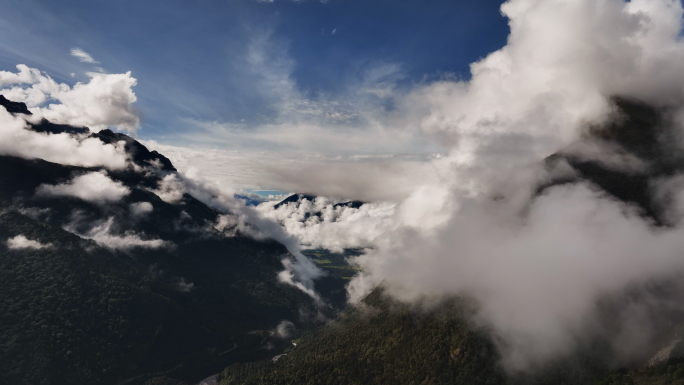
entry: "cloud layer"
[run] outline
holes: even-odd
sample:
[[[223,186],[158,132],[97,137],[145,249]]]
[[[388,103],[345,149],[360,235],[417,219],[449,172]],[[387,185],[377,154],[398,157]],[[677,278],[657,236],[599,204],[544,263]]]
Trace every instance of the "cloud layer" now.
[[[65,133],[59,134],[48,134],[35,132],[28,129],[26,122],[23,118],[14,116],[7,112],[4,108],[0,108],[0,155],[9,155],[32,159],[36,158],[62,164],[90,167],[103,166],[112,169],[122,169],[127,165],[128,157],[125,152],[123,143],[105,144],[97,138],[78,138]]]
[[[138,100],[132,89],[137,84],[137,80],[131,76],[130,72],[119,74],[88,73],[90,79],[88,83],[78,83],[71,87],[63,83],[58,83],[48,76],[33,68],[22,64],[17,65],[18,73],[0,71],[0,93],[10,100],[20,102],[25,102],[34,115],[33,120],[45,118],[55,123],[67,124],[79,127],[88,127],[95,132],[110,127],[129,132],[134,132],[139,128],[140,122],[138,114],[132,105]]]
[[[392,223],[395,205],[388,203],[373,204],[369,203],[357,208],[342,206],[335,207],[335,203],[341,203],[325,198],[316,198],[313,202],[306,199],[282,205],[275,209],[277,201],[261,203],[256,209],[266,217],[281,223],[287,232],[297,237],[300,243],[307,248],[325,248],[339,253],[348,248],[365,248],[375,245],[375,239],[387,229]]]

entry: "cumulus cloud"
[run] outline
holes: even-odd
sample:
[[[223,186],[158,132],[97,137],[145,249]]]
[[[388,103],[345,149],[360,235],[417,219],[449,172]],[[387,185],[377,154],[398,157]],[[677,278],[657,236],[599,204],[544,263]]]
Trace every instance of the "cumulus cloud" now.
[[[51,244],[43,244],[37,241],[28,239],[22,235],[18,235],[14,237],[9,239],[8,239],[6,243],[8,248],[16,250],[21,249],[42,249],[46,248],[51,247]]]
[[[122,74],[87,73],[90,78],[88,83],[78,83],[71,87],[63,83],[58,83],[48,76],[33,68],[21,64],[17,65],[18,73],[0,71],[0,93],[10,100],[26,103],[34,116],[30,119],[37,120],[45,118],[53,122],[81,127],[86,126],[95,131],[110,127],[134,133],[139,127],[140,123],[138,114],[132,105],[138,100],[132,89],[138,82],[129,72]]]
[[[679,37],[683,14],[681,2],[672,0],[587,0],[573,1],[509,0],[501,8],[510,21],[511,32],[506,46],[471,66],[471,81],[438,81],[410,92],[398,113],[426,134],[452,147],[448,156],[430,162],[439,177],[424,183],[407,178],[404,183],[414,191],[396,205],[393,224],[374,239],[375,246],[355,261],[363,271],[348,287],[353,300],[359,298],[382,282],[393,297],[410,302],[460,294],[476,299],[481,307],[476,320],[492,331],[510,369],[527,369],[572,351],[579,339],[596,331],[598,301],[650,282],[673,279],[684,271],[680,255],[683,228],[679,208],[681,183],[678,177],[659,182],[665,207],[674,208],[669,229],[657,228],[635,208],[611,198],[585,183],[554,187],[537,197],[538,189],[559,173],[571,177],[574,170],[567,166],[549,170],[534,164],[565,147],[565,155],[602,164],[604,168],[634,175],[650,171],[648,161],[601,142],[582,140],[585,127],[616,118],[613,95],[628,98],[673,111],[672,126],[680,130],[684,93],[684,44]],[[626,315],[617,328],[640,325],[643,337],[648,335],[649,324],[643,318]]]
[[[168,174],[160,181],[157,189],[151,191],[156,194],[159,198],[168,203],[172,204],[177,203],[182,199],[185,192],[185,187],[181,180],[178,178],[177,174]]]
[[[74,48],[70,50],[71,55],[75,57],[80,61],[86,63],[96,64],[100,64],[100,62],[95,60],[90,54],[86,52],[79,48]]]
[[[393,224],[392,218],[394,214],[395,205],[391,203],[371,203],[365,204],[357,208],[334,204],[342,202],[320,197],[311,201],[306,199],[281,205],[275,210],[276,201],[262,203],[256,209],[266,217],[275,220],[282,224],[286,231],[296,237],[302,245],[308,248],[325,248],[339,253],[348,248],[364,248],[373,246],[375,239]]]
[[[99,172],[92,172],[75,177],[70,181],[64,184],[52,185],[42,185],[37,188],[36,194],[43,196],[70,196],[79,198],[87,201],[100,203],[105,202],[117,201],[130,193],[130,189],[120,182],[111,180],[104,170]]]
[[[506,150],[503,156],[520,159],[545,155],[578,136],[578,125],[604,118],[611,107],[607,96],[628,96],[659,106],[681,104],[682,80],[678,75],[684,62],[684,47],[678,36],[681,26],[681,2],[674,0],[625,2],[617,0],[563,2],[524,0],[506,2],[502,7],[503,14],[509,18],[511,31],[507,45],[471,66],[472,78],[469,82],[437,82],[414,93],[406,100],[422,109],[415,119],[423,131],[452,143],[453,149],[465,163],[481,154],[496,159],[496,151]]]
[[[522,219],[506,205],[480,201],[462,208],[441,228],[427,238],[412,228],[401,228],[394,234],[385,234],[378,248],[355,260],[366,271],[365,276],[352,282],[351,292],[373,280],[371,287],[385,281],[391,294],[403,300],[414,301],[427,297],[460,294],[475,297],[481,305],[480,321],[494,327],[497,335],[505,341],[507,365],[520,369],[574,348],[576,334],[591,328],[596,302],[602,295],[620,292],[630,285],[654,279],[672,277],[674,267],[680,272],[684,266],[679,260],[682,230],[662,231],[655,229],[632,208],[600,194],[588,186],[556,187],[533,202],[528,215]]]
[[[38,158],[57,163],[71,165],[90,167],[103,166],[112,169],[121,169],[127,166],[128,157],[125,151],[123,142],[112,144],[105,144],[97,138],[78,138],[65,133],[59,134],[46,134],[36,132],[26,129],[26,121],[7,112],[4,108],[0,108],[0,155],[8,155],[26,158]]]

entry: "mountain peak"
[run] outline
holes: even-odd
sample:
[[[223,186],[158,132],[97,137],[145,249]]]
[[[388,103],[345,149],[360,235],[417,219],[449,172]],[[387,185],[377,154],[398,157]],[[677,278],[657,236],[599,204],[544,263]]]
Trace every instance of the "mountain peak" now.
[[[21,102],[14,102],[7,99],[2,95],[0,95],[0,106],[3,106],[8,112],[13,113],[19,113],[29,115],[33,115],[28,109],[25,103]]]
[[[111,129],[105,129],[91,135],[91,137],[99,138],[103,143],[108,144],[124,141],[125,143],[125,150],[131,157],[133,161],[140,165],[159,163],[161,167],[160,168],[165,171],[177,171],[169,159],[156,151],[150,151],[143,145],[134,139],[125,134],[113,132]]]

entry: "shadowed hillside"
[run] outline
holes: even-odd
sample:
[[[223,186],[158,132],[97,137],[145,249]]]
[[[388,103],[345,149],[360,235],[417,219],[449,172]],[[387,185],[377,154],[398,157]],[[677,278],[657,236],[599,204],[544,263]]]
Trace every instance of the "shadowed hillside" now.
[[[277,354],[278,342],[250,332],[257,330],[273,330],[283,319],[298,322],[302,314],[319,312],[309,296],[294,287],[277,281],[277,273],[283,269],[281,260],[289,253],[284,246],[274,241],[257,241],[236,231],[229,236],[213,228],[220,213],[186,193],[175,201],[165,202],[155,192],[165,176],[176,172],[169,160],[125,135],[106,130],[88,135],[105,143],[122,142],[133,166],[118,170],[61,165],[42,160],[0,156],[0,384],[112,384],[132,379],[128,384],[140,384],[161,374],[189,382],[198,381],[235,361],[266,358]],[[38,194],[41,185],[64,185],[80,176],[99,171],[129,191],[122,199],[107,201],[82,199],[76,196]],[[89,134],[87,129],[44,122],[26,128],[48,135],[64,133],[71,135]],[[2,99],[2,103],[11,113],[27,113],[25,106]],[[35,244],[13,247],[10,241],[21,236]]]

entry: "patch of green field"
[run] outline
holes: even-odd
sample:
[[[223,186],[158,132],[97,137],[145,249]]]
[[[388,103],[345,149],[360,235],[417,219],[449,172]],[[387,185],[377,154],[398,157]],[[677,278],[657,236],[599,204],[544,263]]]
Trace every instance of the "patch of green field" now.
[[[354,271],[360,271],[361,269],[357,267],[346,265],[342,265],[344,266],[326,266],[326,268],[333,269],[345,270]]]
[[[327,259],[314,259],[315,262],[319,264],[331,264],[331,261]]]

